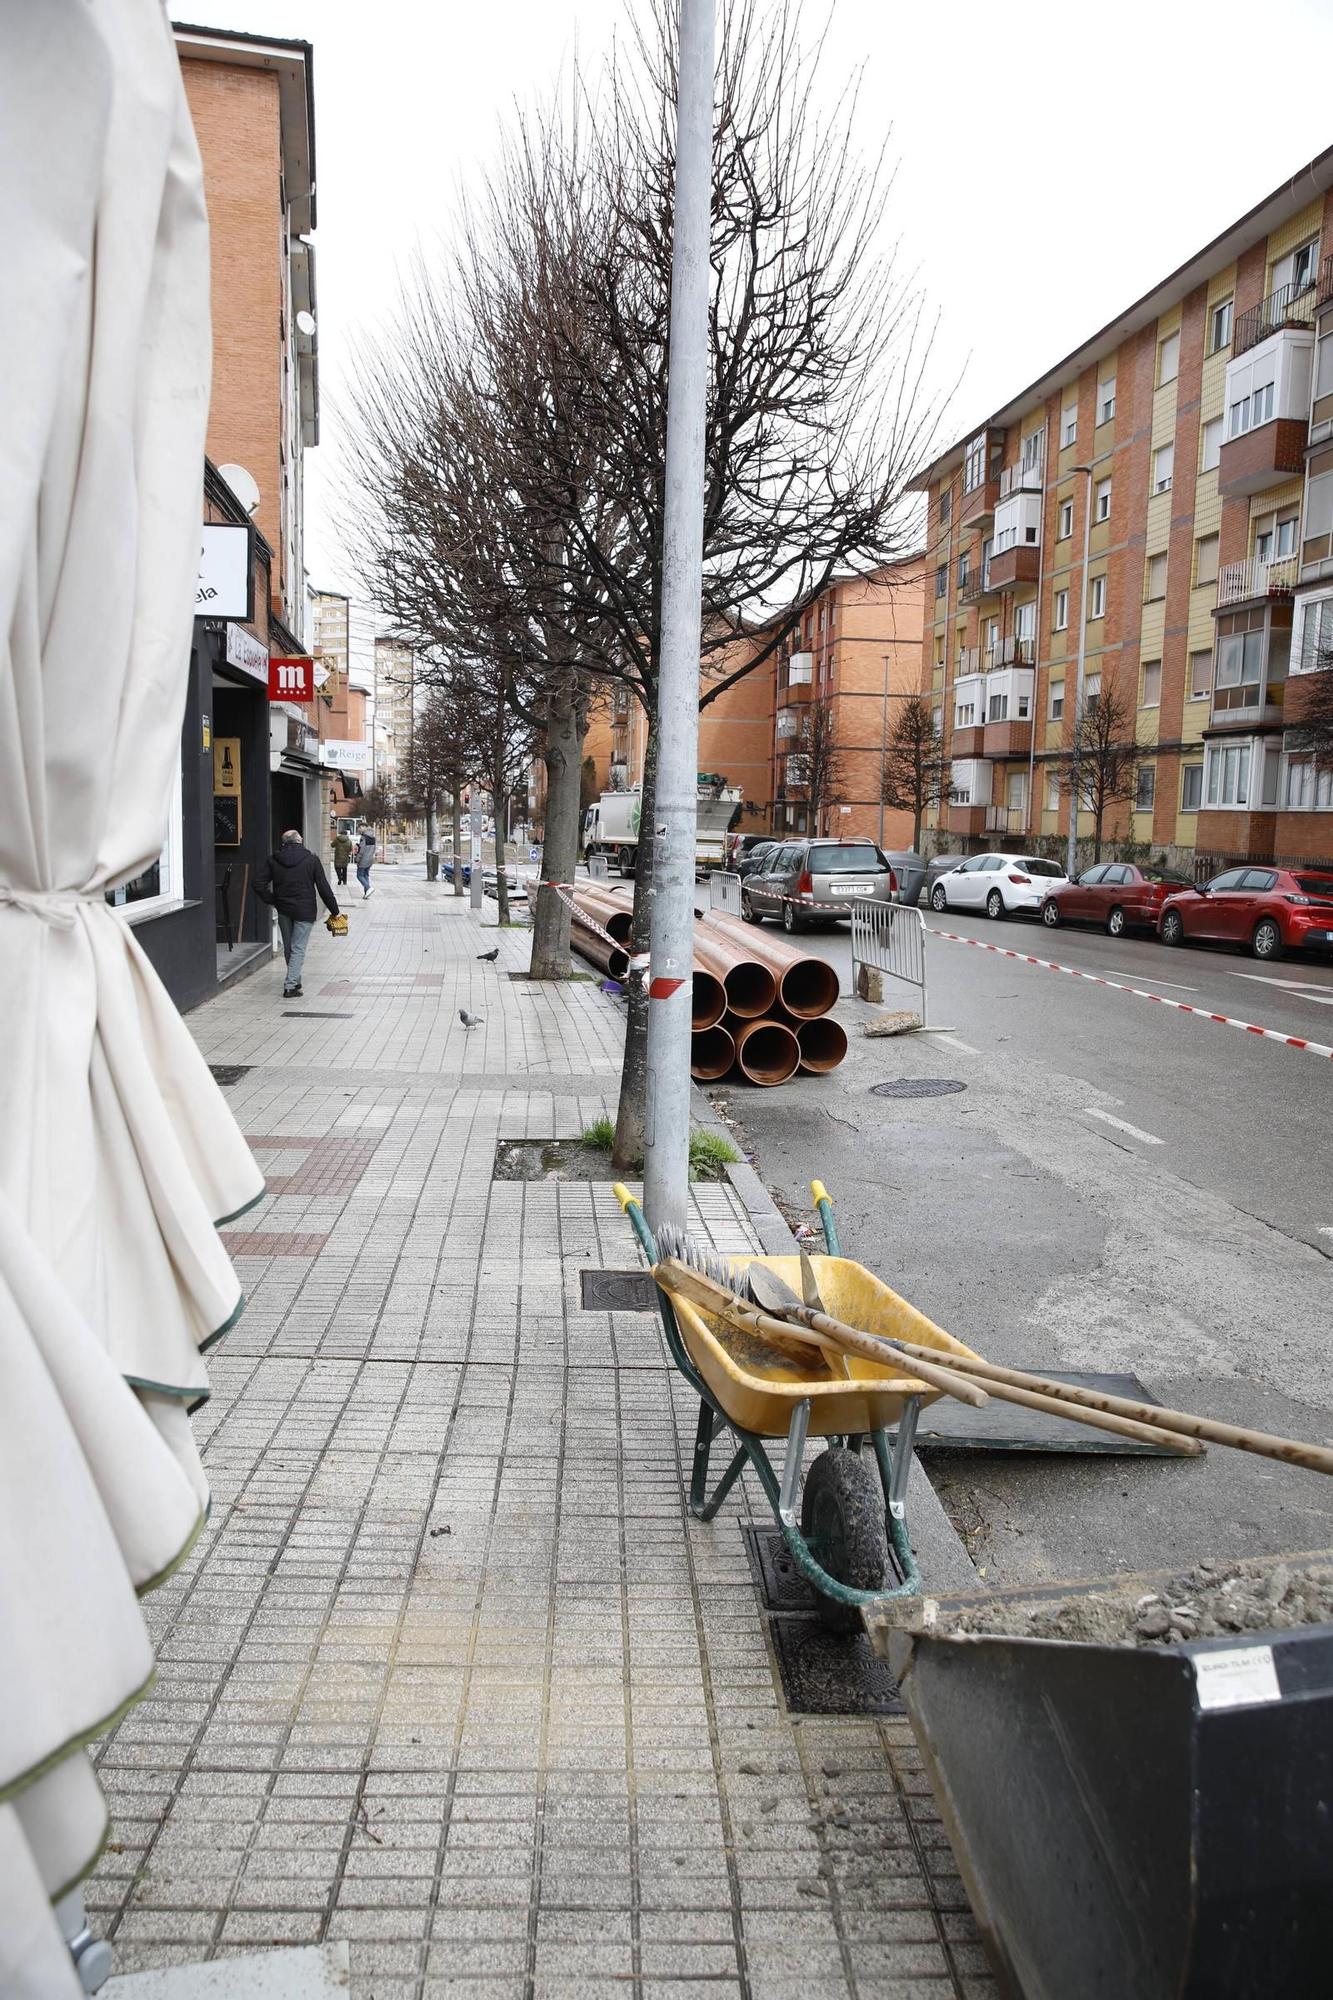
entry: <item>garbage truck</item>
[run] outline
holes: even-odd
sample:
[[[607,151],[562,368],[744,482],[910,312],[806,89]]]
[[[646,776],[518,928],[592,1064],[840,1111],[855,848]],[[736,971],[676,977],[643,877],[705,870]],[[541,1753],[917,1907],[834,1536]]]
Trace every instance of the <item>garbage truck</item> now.
[[[605,792],[586,809],[583,830],[583,849],[585,861],[604,854],[622,876],[634,876],[640,837],[641,796],[638,789]],[[699,777],[696,846],[696,868],[700,873],[724,866],[727,832],[742,814],[741,790],[718,779]]]

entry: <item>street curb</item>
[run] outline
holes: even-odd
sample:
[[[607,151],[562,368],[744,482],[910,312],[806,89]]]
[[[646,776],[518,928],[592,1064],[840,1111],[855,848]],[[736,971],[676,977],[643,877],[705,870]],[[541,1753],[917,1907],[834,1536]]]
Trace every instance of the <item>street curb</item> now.
[[[931,1595],[953,1590],[977,1590],[980,1580],[964,1544],[916,1456],[912,1461],[907,1494],[907,1520],[911,1542],[921,1568],[924,1587]],[[727,1163],[725,1170],[767,1255],[796,1254],[799,1245],[755,1168],[747,1162]],[[697,1124],[731,1138],[703,1091],[692,1089],[692,1113]]]

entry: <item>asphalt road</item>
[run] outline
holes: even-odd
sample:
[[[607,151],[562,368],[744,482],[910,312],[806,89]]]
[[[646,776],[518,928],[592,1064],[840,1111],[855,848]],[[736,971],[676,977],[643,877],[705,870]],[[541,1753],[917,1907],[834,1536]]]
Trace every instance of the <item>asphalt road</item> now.
[[[728,1085],[714,1090],[789,1215],[809,1214],[808,1178],[821,1175],[835,1197],[847,1253],[867,1263],[939,1323],[992,1357],[1032,1366],[1134,1371],[1163,1402],[1333,1444],[1333,1061],[1118,990],[932,935],[928,939],[929,1019],[953,1032],[864,1040],[858,1027],[877,1011],[846,997],[838,1009],[853,1038],[848,1060],[836,1074],[765,1092]],[[983,1569],[999,1580],[1141,1570],[1213,1555],[1333,1546],[1333,1481],[1217,1447],[1200,1461],[935,1454],[927,1466]],[[1286,961],[1269,967],[1214,949],[1183,949],[1019,922],[930,916],[929,924],[1286,1033],[1333,1043],[1333,966]],[[966,1087],[949,1096],[902,1101],[872,1095],[879,1081],[949,1077]],[[808,934],[804,942],[850,977],[846,932]]]

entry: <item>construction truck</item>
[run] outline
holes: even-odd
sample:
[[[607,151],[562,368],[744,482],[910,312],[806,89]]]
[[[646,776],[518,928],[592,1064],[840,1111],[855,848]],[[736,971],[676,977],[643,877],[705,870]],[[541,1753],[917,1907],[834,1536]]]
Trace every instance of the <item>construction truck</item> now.
[[[583,830],[583,850],[585,861],[602,854],[621,876],[630,877],[635,873],[640,837],[641,796],[638,789],[606,792],[586,809]],[[726,836],[733,823],[739,819],[742,808],[742,792],[721,779],[701,774],[699,779],[696,842],[696,869],[702,873],[725,865]]]

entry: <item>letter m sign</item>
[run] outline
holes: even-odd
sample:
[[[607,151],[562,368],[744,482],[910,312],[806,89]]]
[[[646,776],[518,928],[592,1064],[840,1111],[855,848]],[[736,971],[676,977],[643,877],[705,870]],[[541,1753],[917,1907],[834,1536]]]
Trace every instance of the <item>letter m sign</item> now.
[[[271,656],[269,662],[268,690],[270,702],[312,703],[314,699],[313,660],[305,656],[283,657]]]

